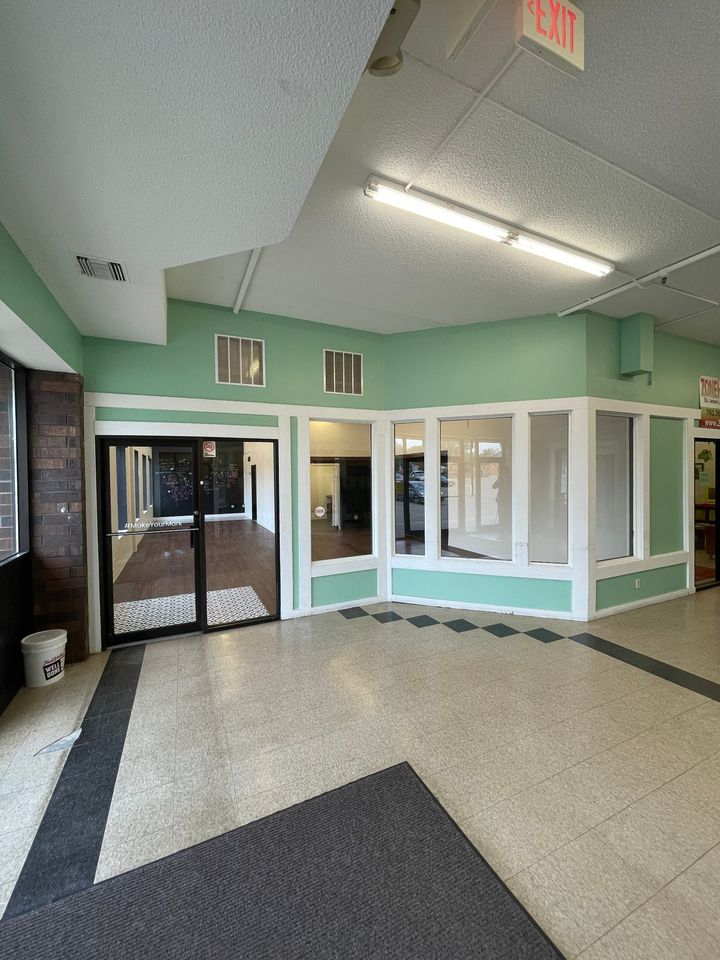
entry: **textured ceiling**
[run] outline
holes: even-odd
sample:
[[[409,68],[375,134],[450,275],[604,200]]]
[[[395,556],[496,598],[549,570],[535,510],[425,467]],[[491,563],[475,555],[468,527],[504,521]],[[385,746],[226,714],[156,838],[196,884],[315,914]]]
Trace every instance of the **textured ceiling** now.
[[[165,336],[165,289],[163,268],[281,242],[293,225],[388,12],[389,0],[341,0],[335,3],[226,0],[203,3],[190,0],[6,0],[0,13],[0,218],[82,333],[163,343]],[[126,285],[84,279],[75,267],[71,252],[124,261],[131,281]]]
[[[673,4],[654,4],[651,18],[644,0],[602,0],[586,5],[586,73],[576,80],[523,52],[459,131],[440,151],[439,144],[513,50],[513,1],[500,0],[456,62],[446,57],[458,34],[457,10],[468,9],[468,0],[426,0],[405,44],[405,67],[390,79],[363,77],[289,238],[264,250],[243,305],[248,308],[385,332],[559,311],[720,242],[720,100],[719,25],[716,0],[694,0],[673,18]],[[370,202],[362,195],[362,184],[371,171],[405,181],[616,262],[619,271],[602,281]],[[620,315],[646,309],[665,323],[705,308],[699,301],[654,288],[603,301],[596,309]],[[192,281],[183,285],[183,297],[232,305],[242,274],[219,298],[211,273],[195,269]],[[697,293],[720,301],[718,257],[672,278],[672,285],[705,284]],[[714,311],[663,329],[720,343],[720,319]],[[168,293],[176,296],[186,267],[168,277]]]

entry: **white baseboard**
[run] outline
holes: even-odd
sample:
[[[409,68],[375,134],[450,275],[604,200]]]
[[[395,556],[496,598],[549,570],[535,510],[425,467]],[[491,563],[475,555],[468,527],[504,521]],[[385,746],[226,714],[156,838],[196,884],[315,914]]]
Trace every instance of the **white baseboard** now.
[[[596,611],[591,620],[597,620],[635,609],[679,598],[695,593],[695,588],[684,588],[673,592],[639,600]]]
[[[484,604],[475,604],[462,601],[439,600],[392,594],[390,598],[391,602],[405,603],[423,606],[432,606],[441,608],[469,610],[484,612],[490,612],[511,615],[518,615],[557,620],[574,620],[572,612],[562,611],[553,611],[530,608],[524,608]]]
[[[282,616],[282,619],[294,619],[313,615],[342,610],[364,605],[377,604],[383,602],[387,602],[386,598],[379,596],[349,601],[344,601],[337,604],[333,604],[302,609],[299,608],[288,612]]]

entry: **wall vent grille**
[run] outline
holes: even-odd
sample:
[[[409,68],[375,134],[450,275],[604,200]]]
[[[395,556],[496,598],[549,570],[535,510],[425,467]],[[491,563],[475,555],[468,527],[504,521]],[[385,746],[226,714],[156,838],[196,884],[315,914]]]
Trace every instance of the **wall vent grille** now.
[[[363,354],[324,349],[324,372],[325,392],[330,393],[350,395],[363,395]]]
[[[98,258],[80,255],[75,255],[76,262],[81,273],[85,276],[90,278],[124,282],[128,282],[128,277],[126,269],[122,263],[115,261],[109,261]]]
[[[216,383],[265,387],[265,341],[226,335],[215,335]]]

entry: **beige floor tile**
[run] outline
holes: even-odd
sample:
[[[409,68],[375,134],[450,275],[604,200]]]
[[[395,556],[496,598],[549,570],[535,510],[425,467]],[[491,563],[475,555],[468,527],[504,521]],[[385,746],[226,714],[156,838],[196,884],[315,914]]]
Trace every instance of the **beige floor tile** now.
[[[608,846],[595,836],[585,834],[510,879],[509,886],[562,951],[572,957],[588,947],[647,899],[655,891],[652,883],[636,872]]]
[[[549,807],[558,804],[563,804],[590,829],[623,809],[626,805],[625,801],[614,795],[601,775],[586,764],[581,763],[563,770],[532,788],[536,795]]]
[[[135,838],[159,832],[164,829],[170,828],[172,824],[175,789],[174,784],[166,784],[137,793],[113,797],[110,808],[103,842],[112,845],[131,841]]]
[[[702,928],[694,924],[683,908],[683,904],[663,890],[632,913],[580,955],[580,960],[715,960],[720,954],[717,941]]]
[[[2,918],[13,891],[15,884],[15,880],[1,884],[0,885],[0,918]]]
[[[681,844],[662,831],[655,823],[644,816],[635,808],[630,806],[594,828],[593,834],[598,837],[638,872],[648,877],[657,888],[671,881],[695,861],[696,855],[692,847]]]
[[[708,805],[708,795],[705,782],[698,780],[697,768],[693,769],[691,778],[679,778],[642,798],[633,805],[633,809],[642,815],[664,833],[681,845],[690,849],[699,857],[720,841],[720,789],[717,793],[716,806]]]
[[[126,872],[174,853],[179,847],[176,842],[172,829],[168,828],[153,834],[145,835],[114,844],[103,844],[95,875],[95,883]]]
[[[571,810],[560,803],[548,808],[542,796],[537,796],[532,788],[526,792],[491,807],[459,824],[461,828],[500,876],[505,879],[536,862],[553,851],[586,832],[588,828]]]

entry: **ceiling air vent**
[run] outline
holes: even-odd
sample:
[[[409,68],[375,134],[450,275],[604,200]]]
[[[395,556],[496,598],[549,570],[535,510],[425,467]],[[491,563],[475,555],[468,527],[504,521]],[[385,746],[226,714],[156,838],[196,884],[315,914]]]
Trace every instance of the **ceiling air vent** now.
[[[128,281],[127,271],[125,267],[122,263],[114,261],[110,261],[88,256],[74,255],[80,271],[83,275],[91,278],[124,282]]]

